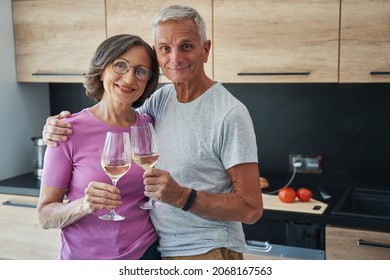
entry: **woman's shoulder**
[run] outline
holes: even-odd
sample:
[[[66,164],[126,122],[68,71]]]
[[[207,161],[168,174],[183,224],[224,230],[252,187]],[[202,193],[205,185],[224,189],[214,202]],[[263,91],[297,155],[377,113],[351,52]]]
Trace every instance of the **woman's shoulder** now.
[[[103,123],[93,115],[89,108],[85,108],[78,112],[74,113],[68,118],[64,118],[63,121],[72,124],[72,127],[76,128],[77,126],[77,131],[81,132],[82,131],[89,131],[92,129],[96,128],[101,128],[104,123]]]
[[[80,111],[75,113],[72,113],[70,117],[64,118],[60,120],[67,123],[72,123],[81,119],[88,118],[92,115],[91,114],[88,108],[85,108]]]

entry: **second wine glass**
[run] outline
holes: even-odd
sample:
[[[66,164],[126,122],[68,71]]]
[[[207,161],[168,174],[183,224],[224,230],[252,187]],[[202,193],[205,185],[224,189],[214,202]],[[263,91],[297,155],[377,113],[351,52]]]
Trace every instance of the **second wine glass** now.
[[[105,172],[111,179],[114,186],[116,186],[119,179],[130,169],[132,156],[131,150],[130,137],[128,132],[107,132],[106,138],[102,154],[101,155],[101,163],[102,167]],[[109,213],[98,217],[103,220],[117,221],[124,220],[125,217],[117,214],[113,208]]]
[[[133,160],[134,162],[145,170],[149,168],[153,168],[157,162],[159,157],[159,153],[158,148],[156,136],[154,129],[151,123],[140,125],[135,125],[131,127],[131,141]],[[143,209],[151,209],[157,207],[157,202],[152,199],[149,199],[148,202],[144,203],[140,206]]]

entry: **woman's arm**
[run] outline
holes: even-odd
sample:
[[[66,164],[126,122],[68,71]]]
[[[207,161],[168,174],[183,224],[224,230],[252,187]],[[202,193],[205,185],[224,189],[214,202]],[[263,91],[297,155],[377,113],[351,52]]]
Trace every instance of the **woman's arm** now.
[[[64,202],[64,198],[66,190],[67,189],[50,187],[44,184],[41,185],[41,190],[37,208],[38,219],[42,227],[46,229],[51,228],[63,228],[73,223],[82,218],[86,215],[94,212],[99,209],[104,209],[111,210],[122,204],[119,189],[109,184],[97,182],[90,182],[84,193],[85,193],[85,197],[69,202]]]

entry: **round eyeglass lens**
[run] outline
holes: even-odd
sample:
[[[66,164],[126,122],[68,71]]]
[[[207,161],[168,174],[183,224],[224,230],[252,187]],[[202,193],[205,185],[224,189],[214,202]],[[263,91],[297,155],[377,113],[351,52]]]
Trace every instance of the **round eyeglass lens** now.
[[[151,71],[147,68],[143,66],[139,66],[135,68],[135,72],[138,79],[142,81],[148,81],[150,79],[151,75]]]
[[[127,73],[129,69],[129,64],[122,60],[116,60],[118,61],[114,61],[113,66],[113,70],[118,74],[123,74]]]

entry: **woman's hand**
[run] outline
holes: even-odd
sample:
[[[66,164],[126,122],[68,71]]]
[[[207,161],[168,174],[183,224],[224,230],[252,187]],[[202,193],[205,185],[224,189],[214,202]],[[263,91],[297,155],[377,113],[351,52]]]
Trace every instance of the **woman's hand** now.
[[[97,210],[103,209],[110,210],[114,209],[122,204],[120,193],[120,190],[116,187],[112,185],[104,183],[91,181],[88,185],[84,192],[85,193],[84,202],[85,204],[91,212],[95,212]]]

